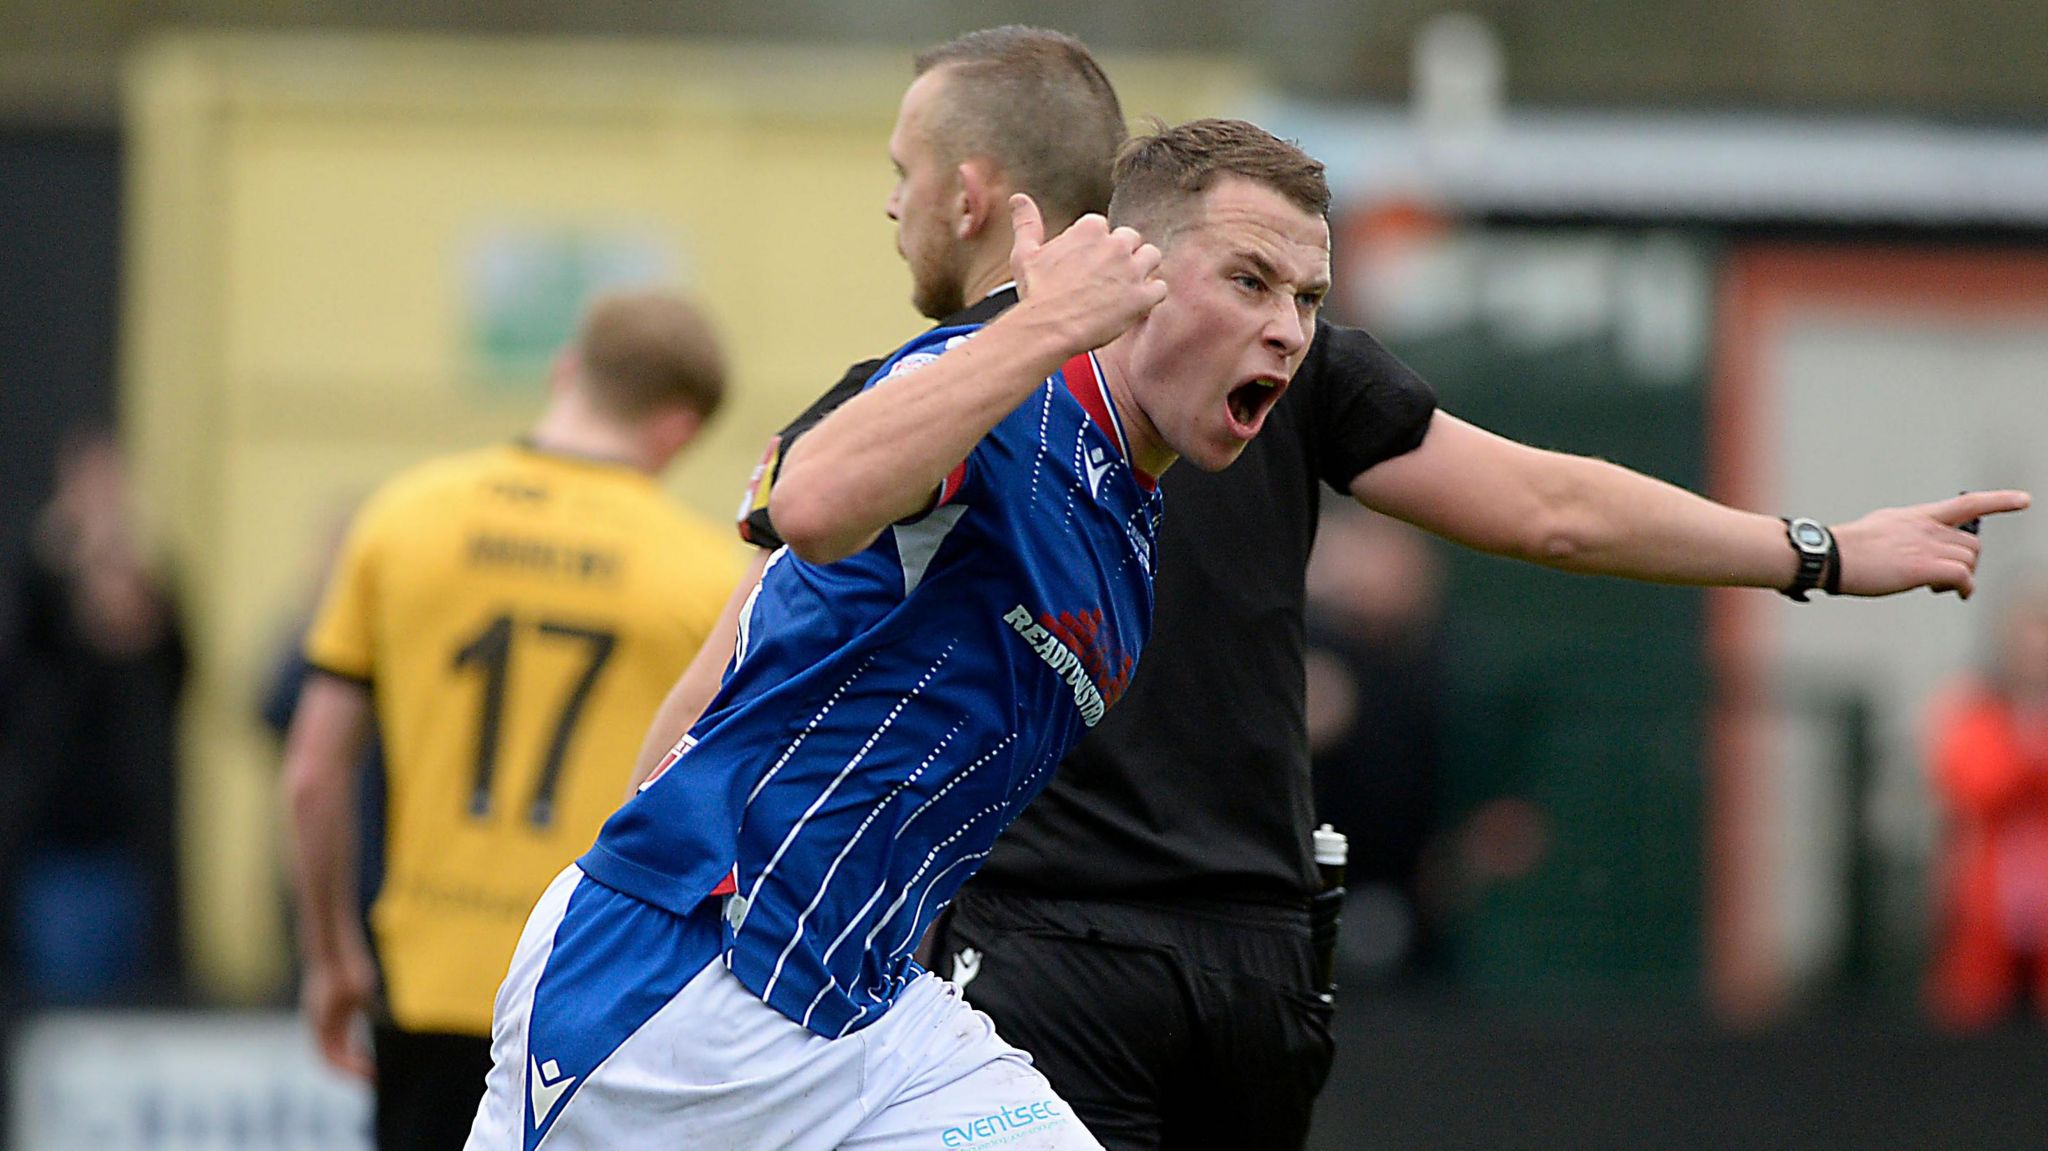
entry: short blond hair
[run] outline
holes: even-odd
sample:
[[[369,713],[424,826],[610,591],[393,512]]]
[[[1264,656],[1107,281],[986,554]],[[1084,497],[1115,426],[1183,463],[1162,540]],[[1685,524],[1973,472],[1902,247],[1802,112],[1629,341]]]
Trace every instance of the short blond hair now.
[[[715,332],[698,307],[676,293],[660,290],[618,291],[599,296],[587,307],[574,348],[589,395],[601,407],[622,418],[636,419],[663,405],[681,404],[709,420],[723,401],[726,365]]]

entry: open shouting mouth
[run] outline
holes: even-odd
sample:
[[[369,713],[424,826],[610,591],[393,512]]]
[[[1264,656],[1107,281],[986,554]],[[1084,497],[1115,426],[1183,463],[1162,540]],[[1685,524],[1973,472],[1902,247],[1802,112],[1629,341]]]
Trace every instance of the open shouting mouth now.
[[[1238,385],[1227,394],[1227,404],[1231,419],[1233,432],[1246,439],[1256,434],[1262,425],[1264,418],[1285,391],[1288,382],[1283,378],[1259,377]]]

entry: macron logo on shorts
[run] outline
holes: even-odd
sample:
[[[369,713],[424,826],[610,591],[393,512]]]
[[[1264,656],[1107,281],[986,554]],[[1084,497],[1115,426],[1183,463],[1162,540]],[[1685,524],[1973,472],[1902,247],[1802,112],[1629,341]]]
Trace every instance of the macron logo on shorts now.
[[[543,1064],[530,1055],[529,1091],[533,1126],[536,1130],[543,1125],[577,1077],[561,1073],[557,1061],[551,1059]]]

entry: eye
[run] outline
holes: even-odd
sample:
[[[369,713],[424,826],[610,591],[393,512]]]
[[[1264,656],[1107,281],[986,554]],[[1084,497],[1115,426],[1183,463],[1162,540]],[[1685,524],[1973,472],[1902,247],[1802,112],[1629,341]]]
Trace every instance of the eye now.
[[[1257,293],[1264,290],[1266,284],[1258,277],[1250,273],[1237,273],[1231,277],[1233,283],[1249,292]]]
[[[1297,297],[1299,305],[1305,310],[1313,312],[1319,309],[1323,303],[1326,293],[1319,291],[1301,293]]]

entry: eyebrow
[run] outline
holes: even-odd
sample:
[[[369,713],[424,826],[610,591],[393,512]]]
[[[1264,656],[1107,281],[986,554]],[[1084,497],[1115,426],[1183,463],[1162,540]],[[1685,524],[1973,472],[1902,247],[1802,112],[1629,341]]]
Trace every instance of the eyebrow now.
[[[1240,252],[1240,257],[1244,260],[1259,274],[1268,281],[1278,281],[1286,278],[1273,264],[1260,253],[1248,249]],[[1328,277],[1318,277],[1297,287],[1302,291],[1326,295],[1332,286]]]

